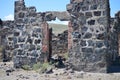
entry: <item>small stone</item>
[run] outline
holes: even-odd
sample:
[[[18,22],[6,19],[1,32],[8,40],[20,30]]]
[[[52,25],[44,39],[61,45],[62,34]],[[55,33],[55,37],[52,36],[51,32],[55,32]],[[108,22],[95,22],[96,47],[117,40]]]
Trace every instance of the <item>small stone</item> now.
[[[82,40],[80,44],[82,46],[86,46],[86,41],[84,41]]]
[[[101,11],[95,11],[94,14],[94,16],[101,16]]]
[[[82,9],[83,11],[87,11],[89,8],[89,6],[83,6]]]
[[[97,5],[93,5],[89,8],[92,10],[98,9],[97,8],[98,6]]]
[[[92,13],[90,12],[86,12],[85,15],[87,18],[91,18],[92,17]]]
[[[67,79],[72,79],[72,77],[70,76],[68,76]]]
[[[9,76],[9,73],[7,71],[6,75]]]
[[[67,7],[67,11],[71,11],[73,7],[73,4],[68,4]]]
[[[82,48],[82,52],[91,53],[93,53],[93,49],[91,48]]]
[[[53,73],[52,67],[48,67],[46,71],[46,75],[47,74]]]
[[[19,36],[20,33],[18,32],[14,32],[14,36]]]
[[[89,32],[85,34],[86,35],[83,37],[87,39],[92,37],[92,33],[89,33]]]
[[[74,73],[74,71],[75,70],[71,69],[67,72],[72,73]]]
[[[88,20],[88,25],[95,25],[95,20],[90,20],[89,22]]]
[[[108,18],[102,17],[101,17],[97,20],[99,24],[107,24],[107,21],[106,23],[107,19]]]

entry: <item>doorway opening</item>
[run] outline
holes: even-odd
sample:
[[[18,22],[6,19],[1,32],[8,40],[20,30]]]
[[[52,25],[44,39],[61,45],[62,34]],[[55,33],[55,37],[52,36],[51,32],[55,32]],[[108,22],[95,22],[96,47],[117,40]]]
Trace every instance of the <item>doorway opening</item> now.
[[[67,54],[68,50],[68,21],[60,21],[60,20],[56,18],[56,19],[57,20],[48,22],[50,30],[51,32],[52,30],[52,34],[50,35],[51,37],[51,41],[49,42],[50,44],[51,54],[52,56],[57,55],[63,56],[63,55]]]

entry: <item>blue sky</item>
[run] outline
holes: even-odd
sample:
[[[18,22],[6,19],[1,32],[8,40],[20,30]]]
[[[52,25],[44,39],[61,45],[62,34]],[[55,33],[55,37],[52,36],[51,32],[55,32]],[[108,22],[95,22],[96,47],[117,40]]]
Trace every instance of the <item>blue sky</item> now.
[[[69,4],[70,0],[25,0],[26,6],[35,6],[37,8],[37,12],[52,11],[65,11],[66,9],[66,4]],[[17,1],[15,0],[0,0],[0,18],[3,20],[13,19],[14,11],[14,1]],[[120,0],[110,0],[111,12],[111,16],[114,16],[115,13],[120,10]]]

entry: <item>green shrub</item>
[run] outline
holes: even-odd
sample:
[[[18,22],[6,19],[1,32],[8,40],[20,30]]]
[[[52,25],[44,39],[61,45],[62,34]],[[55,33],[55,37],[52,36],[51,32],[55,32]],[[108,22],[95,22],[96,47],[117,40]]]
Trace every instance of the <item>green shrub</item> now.
[[[66,59],[68,59],[68,53],[64,53],[63,57]]]
[[[47,70],[47,68],[51,67],[52,69],[52,65],[51,65],[47,62],[45,63],[43,63],[41,69],[40,67],[40,71],[38,72],[43,73]]]
[[[28,65],[24,65],[23,64],[22,69],[26,70],[30,70],[30,66]]]
[[[40,69],[42,66],[42,64],[40,63],[36,63],[38,64],[34,64],[32,68],[34,69],[32,70],[36,70],[35,71]]]
[[[3,48],[4,47],[0,46],[0,53],[2,53]]]

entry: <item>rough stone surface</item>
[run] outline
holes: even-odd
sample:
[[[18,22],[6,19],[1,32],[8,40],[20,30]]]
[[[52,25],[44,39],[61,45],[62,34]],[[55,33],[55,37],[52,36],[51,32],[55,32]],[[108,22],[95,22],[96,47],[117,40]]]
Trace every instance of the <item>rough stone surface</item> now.
[[[54,17],[51,17],[51,14],[47,13],[36,12],[36,8],[34,6],[28,7],[26,7],[24,1],[16,1],[15,4],[15,18],[14,23],[15,21],[14,34],[14,46],[15,48],[13,54],[14,55],[13,59],[15,67],[21,67],[22,65],[26,65],[26,64],[31,66],[36,63],[40,61],[41,62],[47,61],[49,53],[49,31],[48,24],[46,22],[47,19],[48,21],[50,16],[50,19],[54,19]]]
[[[52,38],[52,55],[57,54],[63,54],[67,53],[68,49],[68,30],[64,31],[63,33],[56,35],[58,36],[53,35]]]
[[[69,35],[71,34],[72,35],[71,39],[71,43],[72,43],[71,49],[69,49],[69,62],[71,65],[73,69],[82,71],[97,72],[107,72],[107,67],[110,62],[107,61],[108,58],[111,58],[104,55],[109,55],[108,51],[107,51],[109,47],[108,45],[109,43],[104,44],[104,42],[108,39],[109,35],[108,37],[109,30],[107,30],[109,27],[109,17],[111,17],[107,14],[109,14],[109,1],[107,0],[101,0],[103,1],[97,0],[71,0],[71,1],[67,8],[68,8],[68,12],[70,13],[71,17],[71,23],[73,30]],[[103,11],[107,13],[103,15],[102,16]],[[101,26],[102,28],[99,27]],[[80,36],[75,36],[78,35]],[[82,16],[81,14],[82,12]]]

